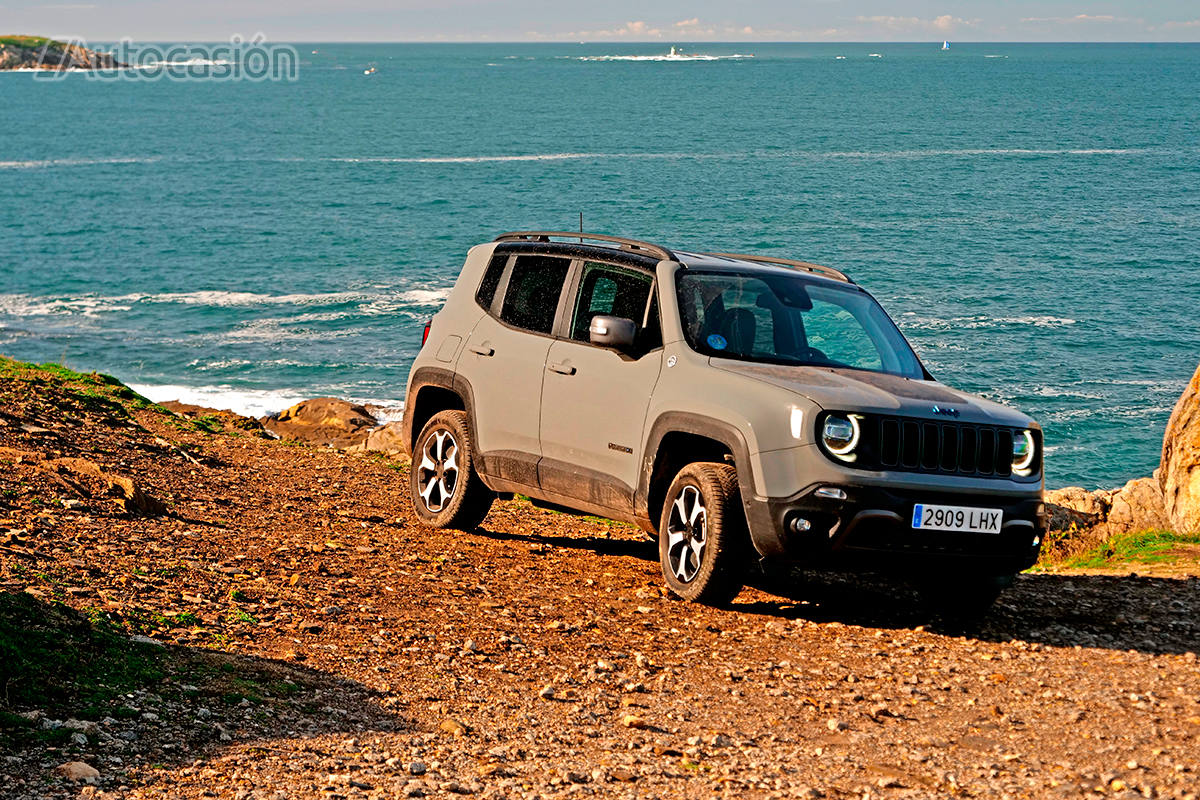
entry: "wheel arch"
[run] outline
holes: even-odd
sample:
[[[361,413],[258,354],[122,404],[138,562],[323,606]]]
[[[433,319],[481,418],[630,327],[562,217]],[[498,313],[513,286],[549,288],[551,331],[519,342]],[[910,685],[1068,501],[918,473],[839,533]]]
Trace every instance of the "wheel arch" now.
[[[449,370],[433,367],[418,369],[411,379],[402,422],[402,440],[411,458],[419,434],[429,419],[439,412],[447,410],[461,410],[467,413],[469,424],[473,425],[473,398],[470,386],[462,377]],[[476,447],[472,436],[472,448]]]

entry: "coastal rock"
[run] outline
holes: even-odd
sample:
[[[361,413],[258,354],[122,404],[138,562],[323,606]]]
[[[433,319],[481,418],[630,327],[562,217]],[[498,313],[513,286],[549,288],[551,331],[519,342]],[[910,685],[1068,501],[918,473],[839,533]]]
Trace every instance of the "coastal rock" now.
[[[167,401],[159,404],[170,411],[193,422],[200,428],[214,432],[214,430],[231,429],[265,435],[263,426],[258,420],[238,414],[232,411],[212,408],[184,403],[179,401]]]
[[[403,427],[401,422],[391,422],[369,432],[366,437],[360,444],[346,448],[351,451],[364,452],[405,453],[406,449],[403,442]]]
[[[1198,368],[1173,410],[1165,432],[1161,464],[1158,475],[1166,513],[1172,528],[1179,532],[1200,532],[1200,368]]]
[[[1112,496],[1110,509],[1106,522],[1109,534],[1170,528],[1164,504],[1163,494],[1157,478],[1141,478],[1130,481]]]
[[[346,449],[363,443],[370,431],[377,427],[377,421],[364,406],[332,397],[323,397],[303,401],[274,416],[264,417],[260,421],[267,430],[277,435],[280,439],[340,449]]]
[[[78,45],[35,36],[10,36],[0,36],[0,70],[27,69],[47,69],[54,70],[83,69],[87,70],[110,69],[128,66],[115,60],[112,55],[87,49]]]
[[[1113,492],[1103,490],[1089,491],[1081,487],[1067,487],[1062,489],[1047,491],[1044,498],[1049,516],[1049,528],[1053,531],[1090,528],[1104,522],[1111,508]]]

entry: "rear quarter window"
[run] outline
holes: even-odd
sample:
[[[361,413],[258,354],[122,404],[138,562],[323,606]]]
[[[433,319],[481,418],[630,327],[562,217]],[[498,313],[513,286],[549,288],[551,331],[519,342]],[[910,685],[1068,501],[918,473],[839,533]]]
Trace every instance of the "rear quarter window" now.
[[[505,268],[509,259],[509,255],[495,255],[491,260],[476,293],[476,300],[479,306],[485,310],[490,310],[492,305]]]

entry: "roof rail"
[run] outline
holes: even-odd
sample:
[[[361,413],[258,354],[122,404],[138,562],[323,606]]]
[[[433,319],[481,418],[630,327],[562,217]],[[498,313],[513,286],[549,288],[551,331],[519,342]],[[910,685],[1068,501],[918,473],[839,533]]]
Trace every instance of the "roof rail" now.
[[[546,231],[518,231],[502,233],[493,241],[532,241],[549,242],[552,238],[573,239],[581,242],[585,240],[614,243],[620,245],[620,249],[639,254],[646,254],[670,261],[676,260],[675,254],[667,248],[647,242],[622,237],[578,232]]]
[[[812,263],[798,260],[766,256],[718,252],[700,254],[711,256],[769,264],[787,266],[822,275],[837,280],[849,283],[854,283],[845,273],[833,268]]]

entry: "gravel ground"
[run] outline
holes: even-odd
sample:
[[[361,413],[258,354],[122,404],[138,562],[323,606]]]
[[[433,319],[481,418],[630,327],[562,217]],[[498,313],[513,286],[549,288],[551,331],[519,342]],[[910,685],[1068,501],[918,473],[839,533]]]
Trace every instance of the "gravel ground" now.
[[[162,667],[158,679],[122,694],[107,708],[19,708],[35,732],[71,731],[71,738],[25,735],[0,756],[0,793],[7,797],[380,797],[475,795],[483,797],[619,796],[624,797],[1198,797],[1200,762],[1200,583],[1194,563],[1148,574],[1029,574],[1020,577],[979,629],[965,635],[931,626],[908,589],[862,579],[798,575],[784,594],[749,587],[728,610],[693,606],[665,596],[652,543],[630,527],[543,511],[521,502],[500,503],[476,533],[434,532],[417,525],[406,496],[406,471],[383,460],[272,442],[219,421],[203,426],[232,432],[210,434],[146,409],[126,420],[84,408],[52,412],[30,388],[8,386],[0,419],[0,589],[51,616],[58,603],[161,643],[134,644]],[[169,516],[134,518],[94,491],[69,492],[49,469],[18,453],[87,458],[134,481],[172,509]],[[101,773],[92,783],[60,777],[56,766],[82,761]]]

